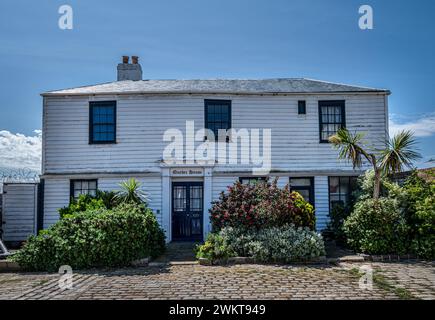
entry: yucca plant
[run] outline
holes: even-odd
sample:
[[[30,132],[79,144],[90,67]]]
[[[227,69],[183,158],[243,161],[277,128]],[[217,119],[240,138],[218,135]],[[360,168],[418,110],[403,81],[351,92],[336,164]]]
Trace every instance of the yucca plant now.
[[[380,150],[371,150],[364,144],[364,133],[351,133],[346,128],[342,128],[334,135],[329,138],[329,140],[335,148],[339,150],[339,158],[351,161],[354,169],[362,167],[364,158],[372,165],[375,175],[375,179],[373,195],[374,201],[379,199],[381,181],[382,175],[387,175],[395,173],[402,172],[405,167],[411,168],[414,161],[420,159],[421,155],[416,150],[416,141],[412,132],[408,131],[401,131],[392,138],[387,139],[385,148]]]
[[[121,182],[119,185],[121,189],[115,196],[116,201],[119,203],[126,203],[147,204],[147,198],[145,192],[140,189],[142,183],[133,178],[131,178],[126,181]]]

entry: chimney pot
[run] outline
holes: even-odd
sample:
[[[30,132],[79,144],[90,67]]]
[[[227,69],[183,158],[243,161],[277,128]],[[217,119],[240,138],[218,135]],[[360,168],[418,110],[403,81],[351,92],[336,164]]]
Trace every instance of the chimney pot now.
[[[123,81],[128,80],[137,81],[142,80],[142,70],[141,66],[138,62],[138,57],[136,56],[132,56],[132,64],[129,63],[129,57],[127,56],[123,56],[122,59],[122,63],[119,63],[117,67],[117,80],[119,81]]]

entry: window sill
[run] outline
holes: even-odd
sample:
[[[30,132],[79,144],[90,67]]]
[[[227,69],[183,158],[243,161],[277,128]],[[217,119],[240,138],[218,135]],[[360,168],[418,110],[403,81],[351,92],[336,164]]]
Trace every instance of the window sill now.
[[[89,142],[89,145],[108,145],[112,144],[113,145],[118,143],[115,141],[111,141],[109,142]]]

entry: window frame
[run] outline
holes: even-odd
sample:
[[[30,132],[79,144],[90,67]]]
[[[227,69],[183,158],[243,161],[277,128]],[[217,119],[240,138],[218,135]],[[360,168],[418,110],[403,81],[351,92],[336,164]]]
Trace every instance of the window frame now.
[[[116,101],[110,100],[112,101],[90,101],[89,104],[89,144],[116,144],[117,142],[117,101]],[[109,106],[113,107],[114,116],[114,120],[113,124],[114,128],[114,136],[113,140],[101,141],[95,141],[94,139],[94,135],[93,131],[94,127],[93,110],[95,107],[104,106],[109,107]]]
[[[70,203],[77,198],[74,197],[74,183],[77,182],[84,182],[82,181],[90,182],[95,181],[96,185],[96,193],[98,190],[98,179],[71,179],[70,182]]]
[[[248,179],[249,181],[253,180],[258,182],[259,181],[264,181],[262,182],[266,181],[266,177],[255,176],[255,177],[250,176],[247,176],[243,177],[239,177],[239,181],[242,185],[244,183],[242,182],[244,179]]]
[[[332,209],[331,202],[331,195],[330,184],[331,178],[337,178],[339,179],[339,183],[338,188],[340,191],[340,178],[345,178],[349,179],[348,184],[350,189],[351,183],[351,179],[353,178],[357,180],[359,176],[354,176],[328,176],[328,202],[329,212],[330,214]],[[347,197],[347,202],[349,202],[352,194],[355,190],[350,190],[349,189],[349,193],[345,196]],[[341,197],[340,195],[340,200],[338,201],[341,201]]]
[[[208,112],[209,105],[214,104],[226,104],[228,107],[228,123],[227,123],[229,127],[225,130],[229,131],[232,127],[232,100],[210,99],[205,99],[204,102],[204,128],[210,130],[212,129],[209,129]],[[226,143],[230,141],[230,137],[227,133],[226,139]],[[218,139],[219,137],[215,135],[215,141],[220,142]],[[208,139],[206,135],[205,140],[207,140]]]
[[[291,179],[309,179],[310,181],[310,186],[294,186],[295,189],[306,190],[310,191],[309,192],[310,199],[313,200],[309,203],[314,207],[315,207],[315,181],[314,177],[308,177],[306,176],[302,177],[296,176],[298,177],[292,176],[290,177],[289,178],[289,184],[290,190],[291,192],[295,191],[293,188],[291,184]]]
[[[318,107],[319,129],[319,142],[322,143],[329,143],[329,140],[326,140],[322,139],[322,123],[323,125],[322,118],[322,107],[332,106],[335,105],[335,107],[340,107],[341,109],[341,128],[345,128],[346,126],[346,121],[345,104],[345,100],[321,100],[319,101],[318,102]],[[337,124],[339,123],[331,123],[327,123],[324,124]]]
[[[298,115],[306,115],[307,111],[306,108],[306,100],[298,100]]]

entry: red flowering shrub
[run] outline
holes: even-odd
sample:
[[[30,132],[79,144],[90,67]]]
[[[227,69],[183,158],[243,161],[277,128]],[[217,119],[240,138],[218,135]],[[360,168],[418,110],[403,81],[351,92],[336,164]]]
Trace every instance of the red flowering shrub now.
[[[237,182],[232,186],[228,187],[227,193],[221,192],[219,200],[214,202],[210,211],[213,231],[217,231],[226,226],[254,228],[259,229],[265,227],[281,226],[285,224],[292,224],[298,227],[307,227],[314,231],[315,225],[315,216],[313,206],[306,202],[299,193],[291,192],[288,185],[282,189],[277,186],[276,178],[272,183],[268,181],[247,185]]]

